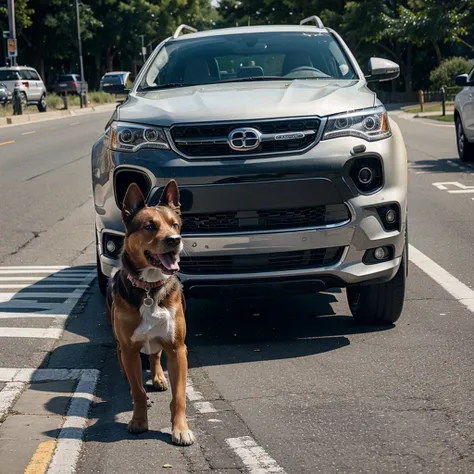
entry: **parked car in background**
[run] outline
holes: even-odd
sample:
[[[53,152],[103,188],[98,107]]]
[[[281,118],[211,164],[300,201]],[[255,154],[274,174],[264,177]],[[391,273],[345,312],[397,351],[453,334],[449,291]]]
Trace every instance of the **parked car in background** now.
[[[179,277],[187,297],[290,295],[346,287],[349,306],[357,323],[390,325],[398,319],[403,309],[407,271],[407,155],[403,136],[367,83],[391,80],[399,76],[399,65],[383,58],[370,58],[367,78],[341,37],[315,17],[304,20],[302,25],[240,27],[180,35],[187,26],[183,25],[157,48],[139,74],[126,100],[116,109],[104,133],[92,149],[92,173],[96,220],[98,279],[102,291],[115,267],[119,267],[124,231],[120,210],[129,184],[137,183],[150,206],[157,205],[165,185],[171,177],[179,183],[183,235],[186,252],[181,256]]]
[[[12,93],[10,92],[5,84],[1,83],[0,84],[0,104],[4,106],[8,103],[11,102],[12,97]]]
[[[11,67],[0,67],[0,82],[6,85],[8,91],[12,94],[16,86],[19,86],[21,100],[23,105],[37,105],[39,112],[45,112],[47,108],[46,101],[46,88],[41,78],[38,73],[34,68],[23,66],[15,66]]]
[[[63,93],[72,94],[80,94],[81,90],[88,90],[88,85],[86,81],[82,82],[79,74],[63,74],[58,76],[54,84],[54,92],[58,94],[65,94]]]
[[[474,161],[474,67],[469,74],[464,74],[456,76],[456,85],[464,87],[462,91],[458,93],[455,99],[455,107],[454,116],[456,131],[456,138],[459,157],[461,160],[467,162]]]
[[[113,93],[115,89],[129,89],[133,85],[133,81],[131,79],[131,72],[123,71],[116,71],[107,73],[102,77],[100,83],[99,90],[106,92]]]

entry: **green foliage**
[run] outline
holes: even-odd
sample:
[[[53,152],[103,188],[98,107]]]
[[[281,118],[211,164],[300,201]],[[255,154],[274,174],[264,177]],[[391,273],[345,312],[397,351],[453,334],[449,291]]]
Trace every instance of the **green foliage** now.
[[[450,87],[455,86],[455,76],[459,74],[464,74],[469,72],[473,66],[471,62],[461,57],[452,57],[442,61],[440,65],[430,73],[430,81],[433,90],[439,90],[442,86],[446,86]]]

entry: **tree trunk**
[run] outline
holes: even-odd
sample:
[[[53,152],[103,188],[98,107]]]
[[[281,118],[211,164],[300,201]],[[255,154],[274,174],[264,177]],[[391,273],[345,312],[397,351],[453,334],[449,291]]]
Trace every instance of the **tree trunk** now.
[[[110,72],[113,71],[113,56],[111,51],[111,47],[110,46],[106,48],[105,53],[106,68],[106,72]]]
[[[434,42],[432,43],[435,51],[438,63],[438,65],[440,64],[442,60],[442,56],[441,51],[439,45],[436,41],[432,41]]]

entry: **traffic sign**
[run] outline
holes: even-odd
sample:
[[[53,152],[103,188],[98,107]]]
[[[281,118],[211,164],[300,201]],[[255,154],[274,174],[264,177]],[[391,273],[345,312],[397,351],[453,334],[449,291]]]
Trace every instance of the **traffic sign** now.
[[[11,57],[17,57],[17,40],[15,39],[8,39],[8,56]]]
[[[3,32],[3,37],[4,39],[8,39],[10,34],[10,32],[5,30]]]

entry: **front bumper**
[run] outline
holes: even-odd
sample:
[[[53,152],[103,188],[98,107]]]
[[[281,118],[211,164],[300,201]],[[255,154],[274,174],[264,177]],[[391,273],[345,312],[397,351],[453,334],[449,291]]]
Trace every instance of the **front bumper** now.
[[[262,255],[338,247],[342,250],[336,261],[329,264],[268,271],[264,267],[256,271],[189,274],[180,272],[181,283],[192,293],[218,288],[270,286],[285,286],[297,289],[307,286],[318,289],[391,280],[397,272],[405,246],[405,234],[407,187],[407,162],[406,151],[398,127],[392,123],[393,135],[390,139],[371,143],[355,138],[341,138],[322,142],[303,155],[228,162],[189,162],[171,151],[151,153],[147,151],[130,154],[111,153],[99,141],[93,152],[93,174],[98,248],[103,274],[110,275],[119,260],[107,257],[102,246],[105,233],[124,235],[114,187],[114,177],[119,169],[131,168],[146,172],[150,186],[147,200],[154,205],[168,179],[175,178],[180,186],[184,213],[213,212],[232,210],[264,209],[343,203],[349,208],[350,218],[342,223],[303,228],[268,231],[249,231],[215,234],[184,234],[186,254],[199,257],[245,256],[249,261]],[[377,156],[381,160],[384,178],[383,186],[371,194],[360,194],[348,175],[351,161],[365,156]],[[399,227],[387,232],[376,208],[388,204],[395,204],[399,210]],[[392,248],[391,260],[368,265],[362,261],[367,250],[383,246]],[[353,157],[350,152],[356,145],[366,144],[367,153]]]

